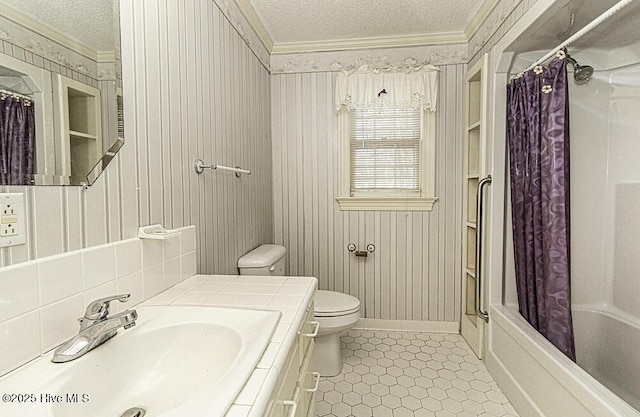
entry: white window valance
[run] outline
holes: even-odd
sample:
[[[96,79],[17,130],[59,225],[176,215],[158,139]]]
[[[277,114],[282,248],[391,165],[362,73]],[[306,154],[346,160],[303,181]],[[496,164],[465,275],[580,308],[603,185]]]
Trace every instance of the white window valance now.
[[[439,70],[435,66],[428,65],[417,68],[398,70],[383,70],[373,69],[368,66],[362,66],[356,71],[349,74],[340,73],[336,81],[335,92],[335,108],[338,113],[343,108],[349,111],[358,108],[366,108],[378,106],[388,106],[396,108],[420,108],[426,111],[436,111],[437,91],[437,75]]]

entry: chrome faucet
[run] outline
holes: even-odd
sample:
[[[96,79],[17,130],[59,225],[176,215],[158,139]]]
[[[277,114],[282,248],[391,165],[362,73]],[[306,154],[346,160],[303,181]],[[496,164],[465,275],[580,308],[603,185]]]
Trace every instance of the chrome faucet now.
[[[131,294],[124,294],[99,299],[92,302],[87,306],[84,316],[78,319],[80,325],[80,329],[78,334],[58,347],[55,351],[53,356],[52,361],[57,363],[70,361],[78,358],[106,341],[117,334],[117,330],[121,327],[128,328],[135,326],[138,316],[136,310],[127,310],[109,317],[110,302],[115,301],[126,302],[129,298]]]

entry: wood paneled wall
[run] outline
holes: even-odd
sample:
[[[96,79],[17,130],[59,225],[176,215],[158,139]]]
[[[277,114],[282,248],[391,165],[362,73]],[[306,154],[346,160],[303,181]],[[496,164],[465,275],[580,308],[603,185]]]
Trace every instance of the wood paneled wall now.
[[[138,225],[160,223],[171,229],[195,223],[198,231],[199,273],[235,273],[237,258],[254,247],[273,240],[273,214],[270,115],[270,75],[212,1],[202,0],[184,2],[179,0],[149,1],[121,0],[121,13],[126,144],[95,185],[84,191],[79,187],[3,187],[3,192],[24,192],[27,209],[28,244],[2,250],[2,264],[6,265],[136,236]],[[207,162],[252,169],[252,175],[238,179],[233,174],[208,171],[199,176],[193,171],[193,162],[198,156]]]
[[[198,232],[198,271],[202,273],[237,273],[236,262],[241,255],[259,245],[273,240],[273,221],[269,74],[236,31],[212,1],[133,1],[136,54],[134,84],[136,101],[135,118],[141,118],[142,122],[135,123],[138,155],[137,177],[140,185],[139,204],[139,224],[162,223],[170,228],[194,223]],[[236,178],[233,173],[207,170],[200,176],[193,171],[193,161],[199,157],[207,164],[214,163],[251,169],[252,175]]]
[[[292,275],[311,275],[319,278],[320,288],[344,292],[357,296],[361,301],[365,318],[416,320],[458,321],[460,312],[460,239],[463,118],[462,103],[465,65],[440,66],[436,154],[436,194],[439,199],[432,212],[372,211],[353,212],[341,211],[335,199],[337,183],[337,117],[333,107],[334,72],[272,75],[271,88],[273,149],[275,241],[288,249],[288,273]],[[349,243],[354,243],[362,250],[371,242],[376,246],[375,252],[367,258],[357,258],[346,250]]]

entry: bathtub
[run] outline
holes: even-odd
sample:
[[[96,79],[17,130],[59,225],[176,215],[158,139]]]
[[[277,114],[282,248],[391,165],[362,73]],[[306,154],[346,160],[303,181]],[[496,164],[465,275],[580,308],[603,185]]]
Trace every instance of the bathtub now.
[[[580,367],[567,358],[527,323],[515,309],[499,305],[491,307],[486,358],[486,364],[492,374],[521,416],[570,417],[640,417],[640,412],[631,405],[638,407],[640,391],[640,328],[620,314],[589,308],[575,308],[573,313],[576,338],[576,355]]]
[[[587,307],[573,308],[573,316],[577,363],[584,370],[635,408],[640,411],[640,325],[633,322],[631,317],[625,317],[624,313],[613,310],[594,309]]]

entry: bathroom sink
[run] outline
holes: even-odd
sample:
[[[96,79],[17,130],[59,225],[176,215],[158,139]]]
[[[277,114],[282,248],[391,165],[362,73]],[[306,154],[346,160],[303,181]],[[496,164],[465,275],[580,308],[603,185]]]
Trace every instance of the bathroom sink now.
[[[170,306],[139,306],[137,326],[127,330],[121,330],[109,341],[77,359],[66,363],[51,363],[51,352],[12,372],[0,379],[0,394],[17,394],[14,399],[4,397],[0,405],[0,416],[43,416],[62,417],[81,416],[106,417],[135,416],[136,412],[126,411],[138,407],[145,410],[147,417],[222,416],[238,394],[265,350],[280,317],[280,312],[210,307]]]

